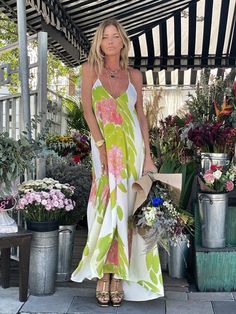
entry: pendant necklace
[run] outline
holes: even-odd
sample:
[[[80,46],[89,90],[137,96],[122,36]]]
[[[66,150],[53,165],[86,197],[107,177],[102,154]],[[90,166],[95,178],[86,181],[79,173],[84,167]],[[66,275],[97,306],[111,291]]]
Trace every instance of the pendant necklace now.
[[[108,68],[105,68],[109,77],[112,79],[117,79],[119,75],[118,75],[121,70],[120,68],[116,70],[112,70]]]

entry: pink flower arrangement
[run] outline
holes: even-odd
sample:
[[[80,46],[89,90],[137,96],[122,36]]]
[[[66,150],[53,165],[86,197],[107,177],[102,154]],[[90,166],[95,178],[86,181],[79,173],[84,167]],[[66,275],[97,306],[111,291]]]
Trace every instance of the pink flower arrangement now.
[[[76,203],[72,200],[72,196],[74,193],[74,187],[67,184],[62,184],[55,180],[48,178],[41,179],[43,180],[28,181],[19,186],[19,198],[18,203],[16,208],[22,212],[26,220],[42,222],[40,221],[48,221],[57,220],[70,211],[74,209]]]
[[[210,169],[205,172],[204,174],[200,174],[199,178],[200,188],[203,192],[210,192],[215,193],[228,192],[233,190],[234,188],[234,183],[235,173],[232,166],[231,165],[223,166],[212,165]]]

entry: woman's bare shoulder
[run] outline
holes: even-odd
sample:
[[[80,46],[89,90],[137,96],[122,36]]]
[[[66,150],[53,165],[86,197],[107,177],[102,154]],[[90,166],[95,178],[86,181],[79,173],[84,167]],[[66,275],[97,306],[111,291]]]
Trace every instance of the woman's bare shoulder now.
[[[95,70],[93,66],[87,62],[86,62],[82,64],[82,69],[84,72],[92,74],[94,71],[95,73]]]
[[[142,73],[137,69],[130,67],[128,69],[130,74],[130,78],[132,82],[136,85],[142,85]]]
[[[90,64],[87,62],[86,62],[82,64],[82,76],[86,77],[86,80],[91,80],[89,81],[94,82],[97,76],[95,68]]]
[[[141,72],[137,69],[130,67],[128,68],[131,78],[135,81],[140,81],[138,80],[142,79],[142,75]]]

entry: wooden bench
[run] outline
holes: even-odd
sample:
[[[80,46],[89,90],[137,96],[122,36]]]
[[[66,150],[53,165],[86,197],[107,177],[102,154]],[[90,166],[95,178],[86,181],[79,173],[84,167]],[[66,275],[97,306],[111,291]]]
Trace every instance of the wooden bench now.
[[[24,302],[27,300],[28,292],[29,264],[30,258],[30,248],[32,233],[28,231],[24,230],[20,230],[15,233],[0,233],[0,241],[1,259],[2,281],[2,287],[7,289],[10,285],[10,251],[11,247],[19,247],[19,301]]]

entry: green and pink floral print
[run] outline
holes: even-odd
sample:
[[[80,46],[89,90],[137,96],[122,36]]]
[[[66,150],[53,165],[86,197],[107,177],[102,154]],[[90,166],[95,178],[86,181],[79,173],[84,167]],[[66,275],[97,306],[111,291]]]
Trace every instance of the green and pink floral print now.
[[[142,175],[144,156],[144,145],[141,131],[135,107],[137,96],[135,88],[130,81],[126,91],[116,98],[112,97],[98,78],[92,89],[92,104],[95,115],[106,144],[108,167],[108,174],[102,174],[99,151],[92,139],[93,179],[87,212],[88,224],[88,237],[81,261],[71,277],[73,281],[81,282],[85,279],[100,278],[107,272],[116,273],[115,277],[123,279],[123,286],[126,300],[142,301],[157,298],[163,295],[163,284],[158,252],[157,248],[147,253],[145,249],[145,243],[141,236],[134,231],[128,221],[133,212],[135,193],[132,188],[132,184]]]

